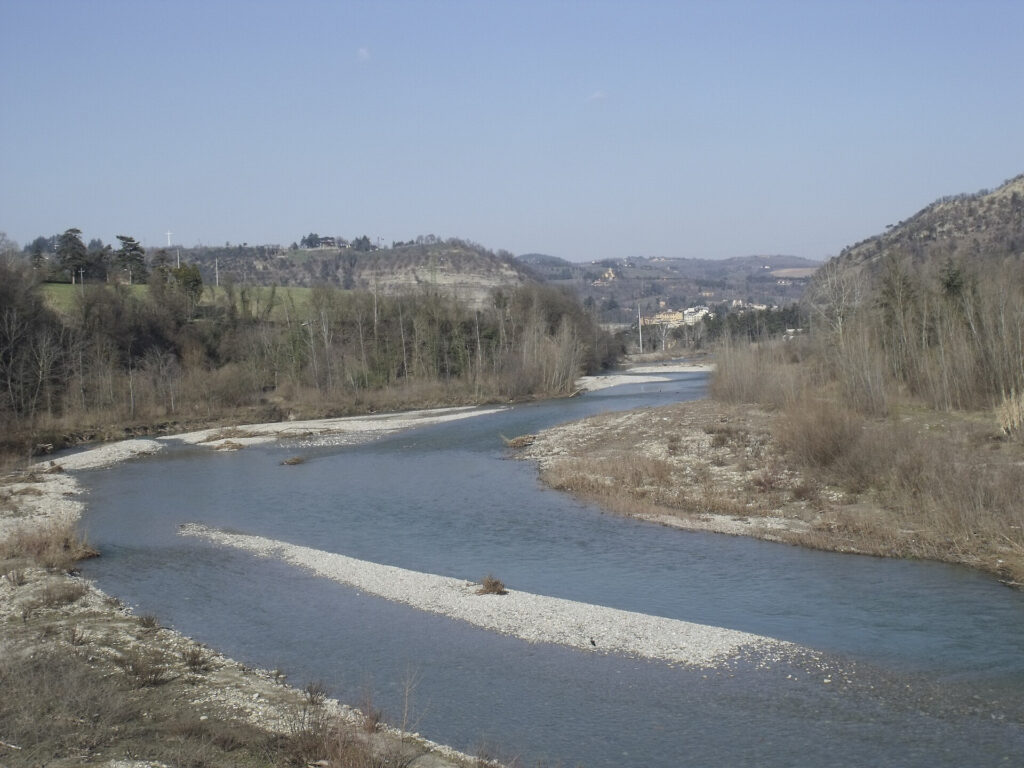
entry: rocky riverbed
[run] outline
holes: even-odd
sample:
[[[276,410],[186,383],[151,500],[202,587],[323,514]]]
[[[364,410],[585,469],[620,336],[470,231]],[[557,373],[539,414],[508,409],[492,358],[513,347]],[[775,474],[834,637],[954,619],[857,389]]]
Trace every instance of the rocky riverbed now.
[[[0,488],[0,686],[5,691],[0,708],[0,765],[106,765],[116,767],[176,764],[178,760],[201,760],[210,765],[305,763],[322,755],[362,754],[397,765],[444,768],[479,764],[479,760],[382,721],[369,704],[359,710],[329,699],[315,686],[300,690],[286,684],[284,673],[248,668],[159,625],[157,617],[135,615],[117,600],[76,575],[63,550],[72,546],[73,529],[84,509],[82,489],[73,472],[100,467],[163,450],[164,440],[139,439],[104,445],[39,464],[5,479]],[[300,436],[347,445],[404,429],[492,412],[484,409],[455,408],[307,422],[288,422],[203,431],[173,438],[219,450],[236,450],[250,443]]]

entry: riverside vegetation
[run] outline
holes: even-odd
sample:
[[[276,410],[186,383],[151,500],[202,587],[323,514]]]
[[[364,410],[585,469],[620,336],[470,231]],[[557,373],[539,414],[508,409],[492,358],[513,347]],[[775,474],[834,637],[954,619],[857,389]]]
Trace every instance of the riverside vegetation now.
[[[785,460],[816,481],[840,490],[839,504],[816,526],[822,545],[849,537],[871,553],[931,558],[980,566],[1019,586],[1024,578],[1024,330],[1024,200],[1018,189],[1024,186],[1021,176],[996,192],[960,200],[968,208],[1002,211],[1008,236],[996,241],[989,226],[989,240],[982,248],[976,240],[945,241],[927,249],[895,246],[883,251],[864,269],[847,256],[825,266],[805,300],[811,314],[811,334],[800,343],[767,343],[723,348],[712,384],[713,397],[726,402],[755,402],[772,412],[776,444]]]
[[[1024,218],[1024,177],[1018,177],[994,192],[943,199],[884,236],[859,244],[820,270],[802,303],[808,320],[806,332],[787,339],[727,339],[718,347],[710,402],[680,405],[643,413],[595,417],[581,426],[556,428],[549,440],[541,435],[527,451],[542,462],[543,476],[550,484],[594,498],[620,512],[685,526],[748,534],[832,550],[942,560],[981,568],[1018,587],[1024,582]]]
[[[207,303],[196,271],[155,266],[145,287],[100,283],[80,284],[70,310],[57,314],[46,305],[33,270],[26,261],[8,257],[0,265],[0,448],[9,455],[23,457],[88,439],[109,439],[221,421],[274,421],[297,415],[317,417],[455,404],[474,404],[571,393],[576,376],[612,365],[618,356],[615,345],[577,301],[561,291],[535,283],[493,293],[487,306],[474,309],[429,288],[391,297],[319,285],[302,305],[271,290],[255,305],[246,287],[226,286]]]

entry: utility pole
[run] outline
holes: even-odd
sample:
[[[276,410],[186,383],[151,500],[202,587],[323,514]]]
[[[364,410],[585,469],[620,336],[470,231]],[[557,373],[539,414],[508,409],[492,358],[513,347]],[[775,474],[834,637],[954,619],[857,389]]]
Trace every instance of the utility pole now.
[[[639,344],[639,350],[641,354],[643,353],[642,330],[642,320],[640,304],[638,301],[638,322]]]

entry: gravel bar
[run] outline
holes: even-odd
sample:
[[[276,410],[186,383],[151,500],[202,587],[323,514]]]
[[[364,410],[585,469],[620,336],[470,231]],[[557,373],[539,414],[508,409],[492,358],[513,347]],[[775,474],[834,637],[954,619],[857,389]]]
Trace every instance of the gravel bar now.
[[[514,636],[529,642],[557,644],[591,652],[611,652],[704,668],[715,667],[752,652],[786,654],[799,648],[791,643],[731,629],[710,626],[558,598],[513,590],[504,595],[478,595],[479,584],[452,578],[389,566],[257,536],[224,532],[197,524],[182,525],[180,533],[306,568],[314,573],[374,595],[432,613],[445,615],[491,631]]]

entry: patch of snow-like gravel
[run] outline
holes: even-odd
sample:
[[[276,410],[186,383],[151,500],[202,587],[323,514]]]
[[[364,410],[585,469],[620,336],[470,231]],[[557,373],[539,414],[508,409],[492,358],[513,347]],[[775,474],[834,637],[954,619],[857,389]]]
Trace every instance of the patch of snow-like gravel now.
[[[714,364],[694,364],[683,362],[671,361],[667,361],[663,363],[653,363],[629,367],[628,372],[634,374],[682,373],[706,373],[713,372],[715,368]]]
[[[710,372],[714,370],[714,366],[705,364],[693,364],[674,362],[659,363],[632,367],[623,372],[580,377],[576,382],[577,389],[590,392],[624,384],[654,383],[672,381],[666,374],[677,373],[693,373]]]
[[[208,429],[177,435],[172,438],[190,444],[203,444],[215,449],[223,448],[228,443],[244,446],[272,442],[276,440],[303,437],[312,438],[314,443],[333,438],[330,442],[352,443],[371,440],[397,431],[499,412],[505,408],[481,408],[474,406],[453,407],[361,416],[311,420],[299,420],[245,425],[237,427]]]
[[[179,533],[304,567],[322,576],[374,595],[460,620],[488,630],[511,635],[530,642],[558,644],[588,651],[611,652],[706,668],[717,666],[744,653],[796,651],[797,646],[784,641],[725,628],[705,625],[514,590],[504,595],[480,595],[476,583],[379,564],[258,536],[229,533],[194,523],[182,527]]]
[[[85,505],[77,498],[82,489],[73,477],[60,473],[53,473],[34,478],[33,482],[8,483],[0,492],[10,494],[17,502],[15,512],[0,513],[0,543],[21,530],[37,530],[53,524],[75,523],[79,518]]]
[[[585,376],[577,379],[576,385],[579,390],[590,392],[625,384],[634,384],[668,382],[672,379],[665,376],[649,375],[617,374],[604,374],[593,376]]]
[[[30,469],[36,471],[44,471],[58,465],[65,470],[84,470],[105,467],[140,456],[152,454],[162,450],[163,445],[155,439],[129,439],[113,443],[105,444],[73,454],[35,464]]]

